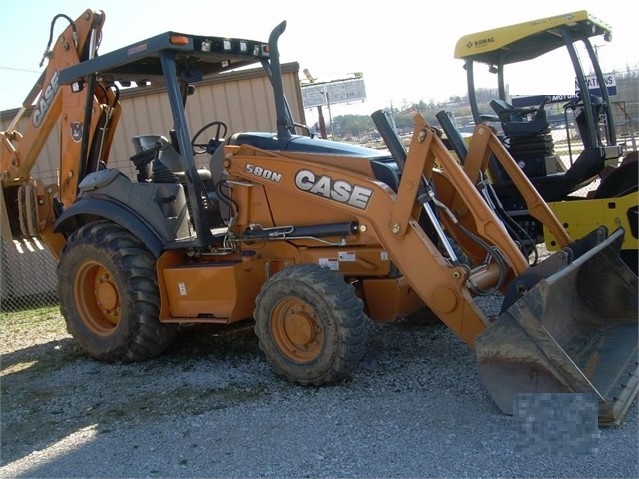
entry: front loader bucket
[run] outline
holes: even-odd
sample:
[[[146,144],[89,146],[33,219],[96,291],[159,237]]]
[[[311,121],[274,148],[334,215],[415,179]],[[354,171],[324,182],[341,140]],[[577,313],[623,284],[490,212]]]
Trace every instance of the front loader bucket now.
[[[619,229],[602,242],[590,247],[601,232],[597,230],[580,245],[575,245],[575,258],[571,259],[572,247],[561,250],[539,265],[531,268],[530,276],[522,275],[512,287],[515,299],[509,299],[510,292],[506,296],[505,307],[498,319],[476,338],[476,349],[480,379],[499,407],[505,414],[513,414],[513,395],[519,393],[594,393],[598,399],[600,425],[617,425],[621,420],[638,392],[638,340],[639,328],[637,300],[637,276],[618,258],[624,231]]]

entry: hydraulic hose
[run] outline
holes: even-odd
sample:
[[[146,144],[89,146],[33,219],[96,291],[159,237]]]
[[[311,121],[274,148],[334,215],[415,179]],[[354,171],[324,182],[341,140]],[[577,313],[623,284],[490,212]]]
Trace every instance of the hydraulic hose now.
[[[59,18],[63,18],[67,20],[71,26],[73,33],[73,38],[76,48],[77,46],[77,38],[78,40],[77,28],[74,21],[68,16],[64,14],[57,14],[52,20],[50,27],[49,39],[42,59],[39,65],[41,68],[44,63],[45,59],[50,58],[52,52],[51,52],[50,48],[53,41],[53,34],[56,22]]]

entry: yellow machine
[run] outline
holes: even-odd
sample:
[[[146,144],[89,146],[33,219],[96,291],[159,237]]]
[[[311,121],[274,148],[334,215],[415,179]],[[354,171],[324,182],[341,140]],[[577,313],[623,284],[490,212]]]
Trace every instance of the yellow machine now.
[[[618,257],[625,230],[597,229],[578,242],[573,241],[488,126],[477,127],[464,168],[453,158],[433,128],[417,115],[410,149],[406,152],[383,110],[372,116],[389,149],[389,153],[295,134],[295,124],[283,94],[277,42],[286,24],[276,26],[267,42],[169,32],[97,57],[92,39],[100,36],[105,14],[88,10],[57,39],[39,93],[24,104],[37,100],[24,134],[11,129],[2,133],[2,187],[13,236],[40,235],[59,260],[59,298],[68,329],[78,343],[92,358],[112,362],[140,361],[161,353],[172,342],[177,324],[201,323],[226,324],[253,319],[259,344],[277,371],[296,383],[321,386],[346,378],[365,351],[367,321],[393,321],[427,306],[477,353],[482,382],[504,413],[512,413],[513,395],[520,392],[588,392],[598,396],[601,424],[618,424],[637,393],[637,278]],[[278,132],[242,132],[226,135],[224,121],[214,120],[191,137],[183,113],[192,85],[185,79],[216,74],[259,61],[273,83]],[[109,150],[119,115],[118,84],[142,79],[164,85],[174,123],[167,140],[161,134],[132,138],[137,152],[131,159],[138,171],[135,180],[108,166]],[[553,232],[562,249],[535,267],[473,184],[492,154],[513,177],[533,216]],[[62,139],[59,183],[48,188],[29,175],[38,150],[57,121]],[[498,319],[487,316],[475,300],[479,295],[504,294],[503,310]],[[210,168],[198,170],[193,156],[196,148],[210,153]],[[204,143],[197,138],[210,126],[215,136]]]
[[[467,78],[469,100],[475,124],[488,121],[493,126],[507,149],[573,238],[582,238],[598,226],[606,226],[610,231],[622,226],[626,232],[622,247],[622,257],[637,274],[638,226],[638,177],[636,150],[626,156],[625,146],[617,142],[611,95],[616,87],[613,75],[602,72],[592,41],[596,39],[611,40],[613,28],[586,11],[576,11],[461,36],[455,47],[454,57],[463,60]],[[527,214],[524,201],[509,176],[493,161],[487,171],[498,203],[503,206],[503,220],[512,226],[509,231],[517,241],[531,244],[545,242],[549,250],[558,250],[560,243],[553,233]],[[532,76],[553,75],[542,62],[552,54],[556,63],[558,54],[565,54],[564,61],[574,66],[575,95],[538,95],[516,97],[509,94],[509,71],[524,64]],[[477,84],[478,66],[486,69],[494,76],[499,97],[484,103],[479,101]],[[448,117],[440,112],[440,124],[451,139],[459,135]],[[587,196],[577,192],[599,179],[600,183]],[[551,119],[549,111],[557,112]]]

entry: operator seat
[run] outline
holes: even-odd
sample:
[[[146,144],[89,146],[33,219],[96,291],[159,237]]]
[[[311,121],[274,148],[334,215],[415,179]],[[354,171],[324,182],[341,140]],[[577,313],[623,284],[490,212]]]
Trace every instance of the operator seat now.
[[[546,168],[546,159],[554,156],[554,143],[546,116],[546,112],[542,105],[536,109],[514,107],[503,100],[491,100],[490,105],[498,116],[501,124],[504,135],[502,141],[509,152],[517,162],[528,177],[534,178],[539,177],[545,177],[549,172]],[[495,171],[495,178],[502,177],[507,182],[504,171]],[[492,164],[490,169],[501,170],[501,166]]]
[[[141,165],[144,169],[143,176],[143,180],[152,179],[155,181],[168,181],[170,177],[166,172],[162,172],[162,179],[157,178],[158,172],[157,164],[154,169],[152,160],[157,156],[160,161],[175,177],[182,184],[186,184],[186,173],[184,172],[180,155],[173,143],[160,135],[146,134],[133,137],[132,140],[136,154],[131,159],[136,165],[140,171],[139,163],[145,163]],[[203,167],[198,170],[198,175],[202,181],[206,182],[211,180],[211,172]],[[140,181],[140,174],[138,174],[138,181]]]
[[[495,99],[490,101],[491,106],[499,118],[506,136],[512,138],[523,136],[534,136],[550,132],[550,126],[546,117],[546,112],[544,108],[534,109],[524,109],[516,108],[504,101]],[[527,118],[534,113],[534,116],[530,119]]]

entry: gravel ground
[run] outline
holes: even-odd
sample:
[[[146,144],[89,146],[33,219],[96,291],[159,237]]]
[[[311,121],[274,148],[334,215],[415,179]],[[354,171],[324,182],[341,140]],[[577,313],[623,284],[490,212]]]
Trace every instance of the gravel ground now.
[[[350,381],[322,389],[295,386],[278,377],[260,354],[250,324],[230,329],[197,326],[183,330],[174,346],[155,360],[129,365],[107,365],[85,358],[62,328],[63,321],[55,309],[48,308],[31,317],[10,314],[2,316],[1,423],[2,441],[1,478],[36,477],[150,478],[154,477],[319,478],[529,477],[638,478],[638,408],[636,398],[620,427],[599,429],[598,448],[586,455],[556,454],[534,455],[513,452],[518,435],[513,417],[502,415],[479,383],[473,352],[441,323],[432,321],[403,321],[392,324],[370,324],[368,351]]]

